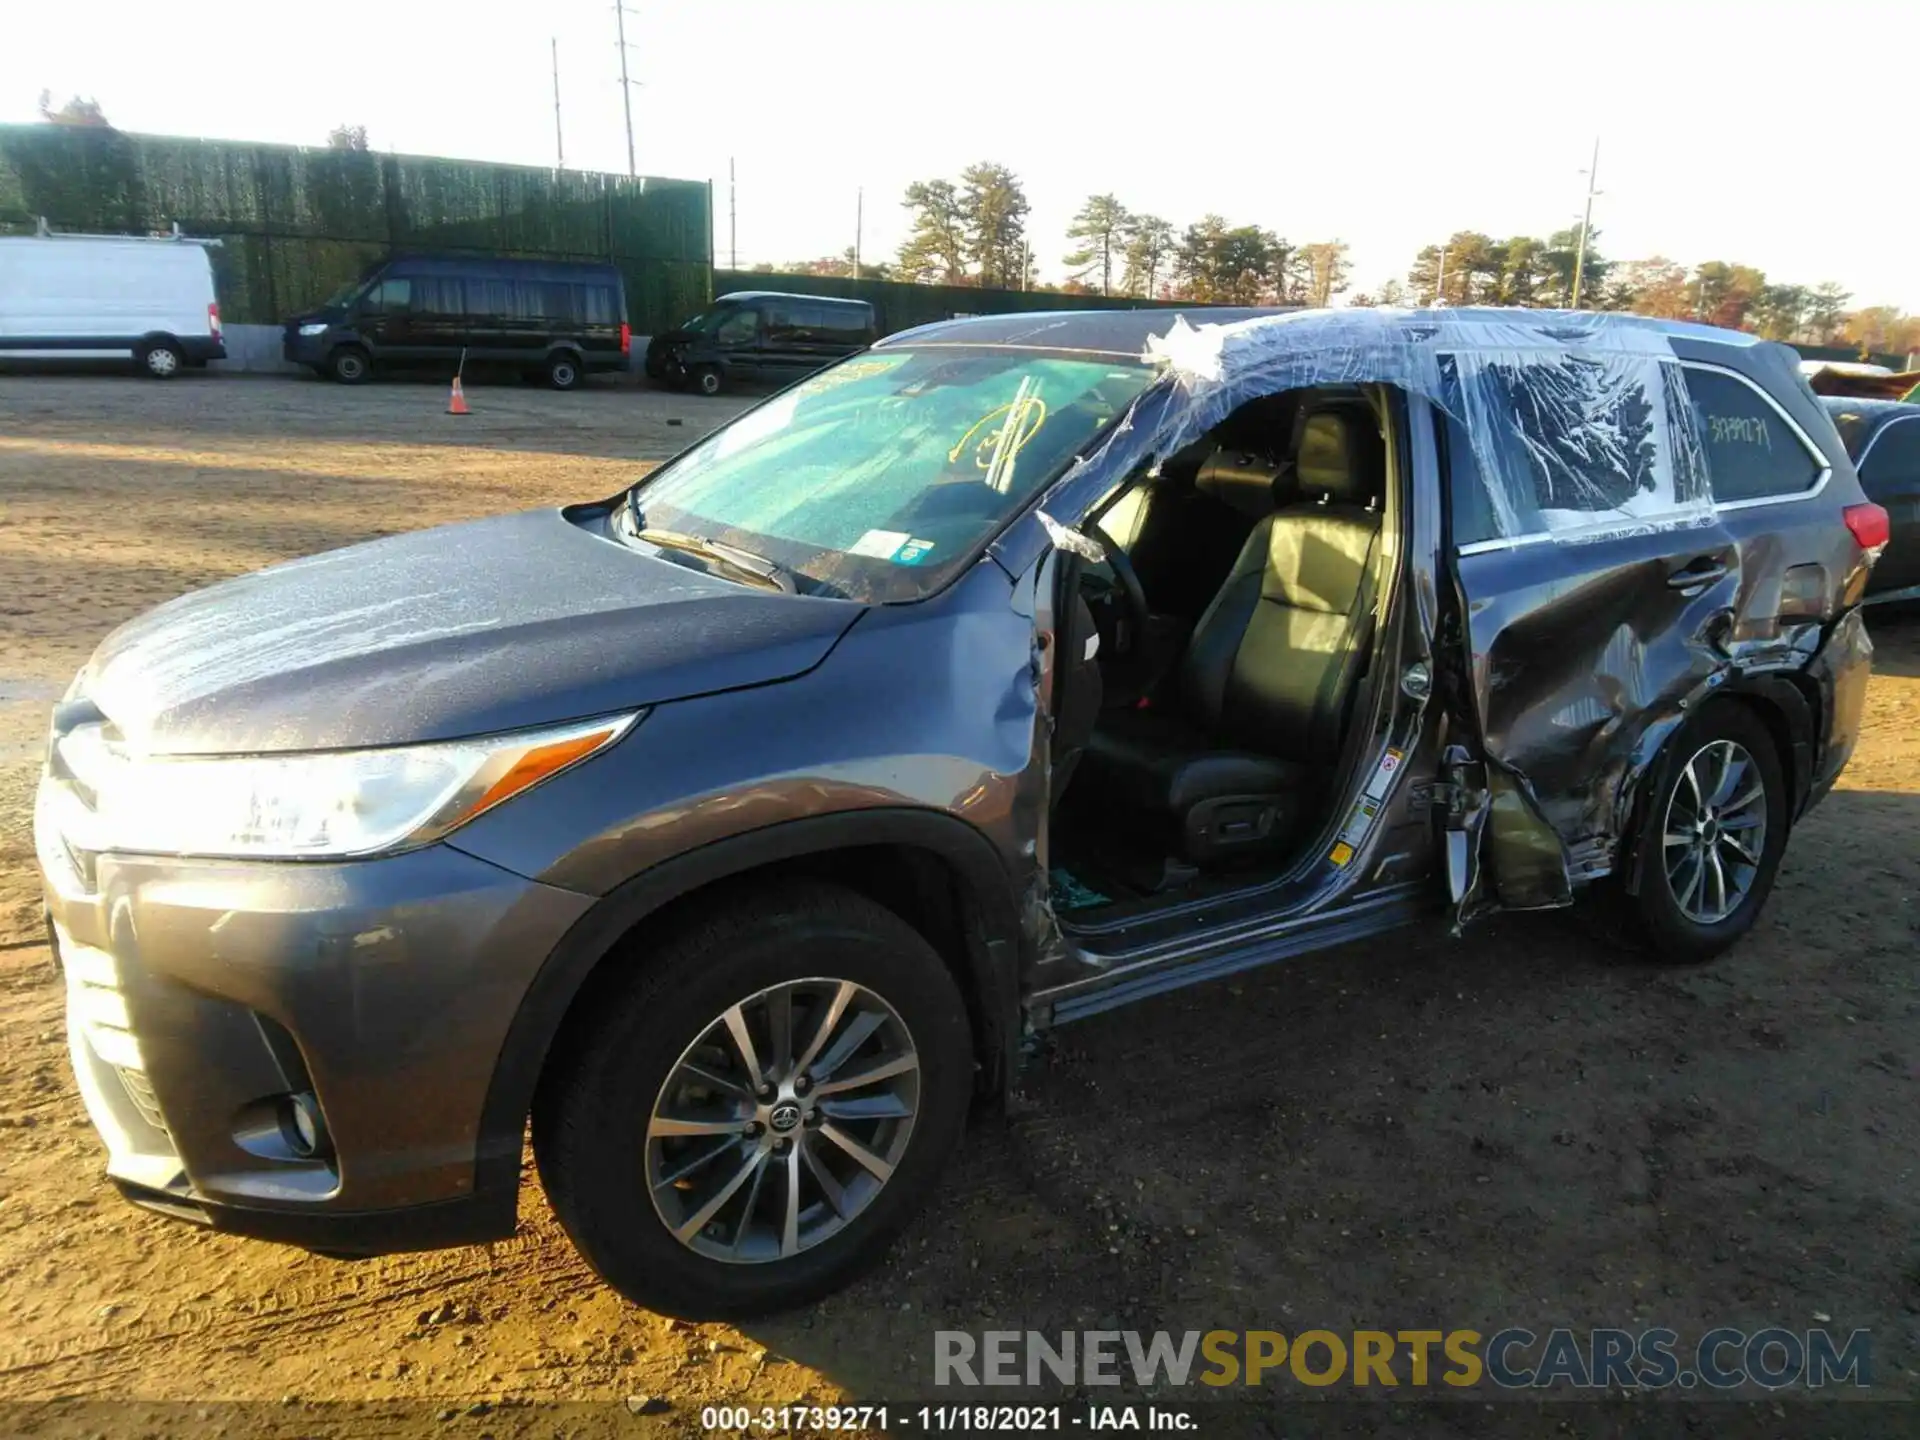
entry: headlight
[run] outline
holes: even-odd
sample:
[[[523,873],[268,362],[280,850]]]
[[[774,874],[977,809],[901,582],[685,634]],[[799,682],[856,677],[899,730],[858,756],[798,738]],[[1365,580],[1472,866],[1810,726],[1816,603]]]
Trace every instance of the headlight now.
[[[84,849],[245,858],[302,858],[361,856],[431,842],[530,787],[612,744],[636,722],[638,713],[557,727],[468,740],[374,750],[235,757],[133,757],[108,743],[99,725],[80,726],[56,742],[57,766],[94,795],[90,816],[67,816],[67,838]]]
[[[300,325],[298,334],[307,337],[320,335],[329,328],[328,322],[313,322]]]

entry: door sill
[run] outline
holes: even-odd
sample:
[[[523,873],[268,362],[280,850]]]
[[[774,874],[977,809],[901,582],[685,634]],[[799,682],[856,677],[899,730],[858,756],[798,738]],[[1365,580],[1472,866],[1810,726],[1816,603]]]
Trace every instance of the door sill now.
[[[1170,991],[1378,934],[1430,917],[1441,908],[1430,884],[1408,883],[1384,888],[1334,909],[1222,926],[1217,930],[1119,952],[1089,953],[1068,942],[1081,964],[1101,968],[1067,982],[1033,991],[1024,1002],[1035,1027],[1047,1028]]]

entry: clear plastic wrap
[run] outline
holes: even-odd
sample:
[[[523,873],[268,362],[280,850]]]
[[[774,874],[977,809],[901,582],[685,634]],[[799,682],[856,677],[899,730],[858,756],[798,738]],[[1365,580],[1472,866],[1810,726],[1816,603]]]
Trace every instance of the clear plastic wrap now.
[[[1663,330],[1636,317],[1511,310],[1414,311],[1357,309],[1286,313],[1219,325],[1191,325],[1182,316],[1164,337],[1149,340],[1146,357],[1169,366],[1188,401],[1161,430],[1161,454],[1170,454],[1201,436],[1247,400],[1286,389],[1367,383],[1389,384],[1424,397],[1456,418],[1467,432],[1498,540],[1603,538],[1618,533],[1705,523],[1712,515],[1711,489],[1682,369]]]

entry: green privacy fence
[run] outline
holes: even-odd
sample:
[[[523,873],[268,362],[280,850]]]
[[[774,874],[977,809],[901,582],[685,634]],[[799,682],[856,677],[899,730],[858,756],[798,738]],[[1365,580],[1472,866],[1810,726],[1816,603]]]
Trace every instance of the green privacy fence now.
[[[0,232],[29,232],[41,216],[56,230],[101,233],[183,232],[224,242],[211,251],[224,318],[233,323],[275,323],[319,302],[373,261],[398,251],[429,251],[613,262],[624,274],[634,330],[645,334],[699,309],[710,293],[710,198],[704,183],[363,152],[127,134],[110,130],[44,124],[0,127]]]
[[[1206,309],[1204,304],[1042,291],[1022,291],[754,271],[714,270],[713,289],[715,296],[735,291],[762,290],[862,299],[874,304],[879,331],[885,334],[962,315],[998,314],[1037,310]]]

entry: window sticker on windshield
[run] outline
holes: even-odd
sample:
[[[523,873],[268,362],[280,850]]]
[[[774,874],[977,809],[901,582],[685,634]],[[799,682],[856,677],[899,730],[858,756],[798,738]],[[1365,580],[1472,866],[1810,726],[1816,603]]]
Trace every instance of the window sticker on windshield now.
[[[934,547],[935,542],[926,539],[914,538],[906,541],[892,558],[899,565],[918,565]]]
[[[910,537],[909,532],[897,532],[874,529],[866,532],[849,550],[848,554],[883,559],[892,559]]]

